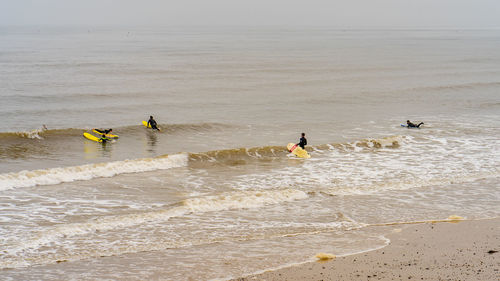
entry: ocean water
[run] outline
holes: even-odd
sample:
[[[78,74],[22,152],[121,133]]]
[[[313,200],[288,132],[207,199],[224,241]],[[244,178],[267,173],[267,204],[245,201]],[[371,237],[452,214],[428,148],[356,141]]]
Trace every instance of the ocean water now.
[[[452,215],[474,220],[500,216],[500,30],[345,30],[322,28],[222,28],[180,27],[175,28],[77,27],[0,27],[0,270],[4,280],[152,280],[213,280],[225,279],[310,261],[320,251],[344,256],[385,246],[386,224],[448,219]],[[286,151],[286,143],[298,141],[301,131],[306,133],[311,159],[297,159]],[[107,144],[92,142],[81,135],[93,128],[111,128],[120,138]],[[151,131],[140,124],[153,114],[163,131]],[[426,123],[418,130],[399,126],[409,120]]]

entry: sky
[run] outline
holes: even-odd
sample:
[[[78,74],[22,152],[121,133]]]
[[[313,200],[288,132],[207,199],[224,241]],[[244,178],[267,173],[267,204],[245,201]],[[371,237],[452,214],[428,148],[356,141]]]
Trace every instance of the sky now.
[[[101,0],[0,0],[0,25],[82,25],[173,26],[186,25],[203,26],[232,25],[255,26],[318,26],[364,28],[370,27],[415,28],[500,28],[500,0],[245,0]]]

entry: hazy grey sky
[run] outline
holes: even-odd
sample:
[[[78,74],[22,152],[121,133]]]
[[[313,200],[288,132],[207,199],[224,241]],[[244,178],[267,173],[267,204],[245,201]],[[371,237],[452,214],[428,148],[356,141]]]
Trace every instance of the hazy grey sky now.
[[[0,25],[37,25],[41,24],[84,25],[250,25],[316,25],[338,27],[446,27],[467,28],[500,27],[500,0],[301,0],[181,0],[177,1],[169,0],[0,0]]]

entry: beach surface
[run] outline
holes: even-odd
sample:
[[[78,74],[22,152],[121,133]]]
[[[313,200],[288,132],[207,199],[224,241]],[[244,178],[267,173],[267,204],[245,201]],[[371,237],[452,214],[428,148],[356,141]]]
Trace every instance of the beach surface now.
[[[456,223],[448,223],[444,222],[415,224],[410,226],[394,225],[391,234],[387,236],[391,241],[388,246],[377,250],[358,254],[334,258],[327,261],[319,261],[235,279],[239,281],[254,280],[386,280],[500,280],[500,218],[487,220],[463,221]]]

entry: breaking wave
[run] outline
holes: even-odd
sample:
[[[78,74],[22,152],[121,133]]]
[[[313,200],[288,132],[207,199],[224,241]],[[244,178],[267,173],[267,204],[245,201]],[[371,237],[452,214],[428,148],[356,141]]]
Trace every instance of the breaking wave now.
[[[285,156],[288,152],[285,146],[266,146],[262,147],[246,148],[241,148],[218,150],[211,151],[200,153],[189,153],[189,160],[192,162],[208,162],[230,164],[245,164],[247,160],[258,159],[268,157]]]
[[[201,162],[208,162],[233,165],[244,164],[248,161],[252,160],[261,159],[268,157],[283,157],[290,153],[285,146],[262,146],[264,147],[241,148],[217,150],[201,153],[189,153],[189,159],[190,163]],[[404,141],[405,137],[401,136],[392,136],[388,137],[375,139],[365,139],[348,143],[342,143],[326,144],[306,147],[306,150],[310,152],[319,152],[335,150],[347,151],[369,149],[380,149],[387,148],[391,149],[399,148]]]
[[[50,185],[81,180],[88,180],[96,178],[110,177],[121,174],[142,172],[173,168],[186,166],[188,158],[186,154],[169,155],[153,158],[148,158],[100,163],[77,166],[57,168],[44,169],[11,173],[0,174],[0,190],[5,190],[13,188],[26,187],[30,187],[38,185]]]
[[[265,147],[244,148],[240,148],[210,151],[201,153],[184,153],[168,156],[168,155],[152,158],[147,158],[100,163],[68,167],[62,167],[0,174],[0,190],[4,190],[21,187],[30,187],[38,185],[49,185],[82,180],[90,180],[95,178],[110,177],[121,174],[143,172],[180,167],[189,165],[195,167],[199,164],[204,165],[207,163],[211,164],[228,165],[233,166],[240,165],[244,165],[252,161],[275,158],[282,158],[289,154],[285,146],[263,146]],[[336,150],[347,151],[357,151],[365,149],[398,148],[403,140],[402,136],[394,136],[377,139],[368,139],[347,143],[328,144],[308,147],[305,149],[320,154],[326,151]]]
[[[173,217],[179,217],[191,213],[202,213],[237,209],[256,208],[266,205],[283,203],[308,198],[308,195],[303,191],[292,189],[281,189],[283,190],[261,191],[244,191],[232,192],[196,198],[188,198],[177,204],[166,209],[141,213],[137,213],[115,216],[107,216],[101,217],[85,222],[66,224],[48,227],[27,242],[15,246],[5,251],[15,254],[20,251],[31,248],[37,248],[55,241],[59,238],[65,238],[80,235],[123,228],[127,228],[143,224],[147,222],[148,224],[159,223],[166,221]]]
[[[7,139],[11,138],[13,139],[17,138],[26,139],[36,139],[41,140],[49,136],[55,136],[59,137],[70,136],[81,136],[83,132],[88,131],[88,129],[66,128],[68,129],[47,129],[45,127],[36,129],[29,131],[30,130],[25,131],[11,132],[0,132],[0,139]]]
[[[45,126],[37,129],[14,132],[0,132],[0,139],[11,138],[40,139],[45,139],[43,138],[52,136],[63,137],[67,136],[70,137],[76,136],[80,137],[84,131],[86,132],[94,128],[73,128],[51,129],[47,129]],[[225,128],[230,128],[234,127],[233,125],[218,123],[195,123],[191,124],[159,124],[163,133],[192,132],[204,132],[221,130]],[[138,128],[143,128],[139,121],[138,124],[129,126],[115,127],[113,129],[114,134],[122,134],[120,133],[128,134],[137,133]]]

